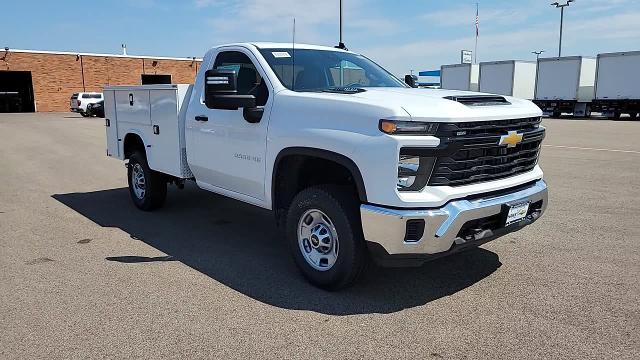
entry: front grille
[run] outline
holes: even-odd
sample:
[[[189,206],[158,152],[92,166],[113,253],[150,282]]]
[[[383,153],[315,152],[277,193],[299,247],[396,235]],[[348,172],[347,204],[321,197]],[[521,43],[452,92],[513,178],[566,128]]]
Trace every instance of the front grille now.
[[[457,186],[466,185],[508,177],[527,172],[533,169],[537,163],[541,143],[545,134],[544,128],[539,127],[540,117],[532,118],[479,122],[441,124],[437,135],[441,140],[442,152],[439,153],[428,183],[431,186]],[[522,142],[511,148],[499,144],[501,136],[514,130],[523,135]]]

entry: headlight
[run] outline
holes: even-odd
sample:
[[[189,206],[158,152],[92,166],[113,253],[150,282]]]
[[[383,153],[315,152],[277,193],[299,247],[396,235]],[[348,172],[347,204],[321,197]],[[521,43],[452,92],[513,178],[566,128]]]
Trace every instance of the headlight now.
[[[410,152],[410,148],[401,150],[398,163],[398,171],[397,190],[405,192],[408,191],[421,191],[426,185],[434,164],[434,157],[425,157],[408,154],[403,154],[403,152]]]
[[[435,135],[438,128],[438,123],[416,122],[410,121],[406,121],[386,120],[384,119],[379,121],[379,129],[383,132],[387,134],[394,135],[400,135],[404,134],[409,135]]]

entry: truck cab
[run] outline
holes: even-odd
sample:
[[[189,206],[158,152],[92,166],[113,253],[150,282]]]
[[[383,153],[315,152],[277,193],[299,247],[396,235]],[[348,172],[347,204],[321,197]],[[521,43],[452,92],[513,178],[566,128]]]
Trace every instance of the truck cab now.
[[[470,92],[411,88],[366,57],[343,49],[302,44],[242,43],[216,47],[207,53],[193,85],[105,87],[108,155],[127,161],[130,192],[134,204],[143,210],[155,210],[164,204],[167,183],[181,184],[192,179],[200,188],[271,210],[289,243],[294,260],[305,277],[316,285],[330,290],[350,285],[364,272],[368,261],[391,266],[413,266],[478,245],[533,223],[543,214],[547,203],[547,188],[537,161],[544,134],[540,110],[528,100]]]

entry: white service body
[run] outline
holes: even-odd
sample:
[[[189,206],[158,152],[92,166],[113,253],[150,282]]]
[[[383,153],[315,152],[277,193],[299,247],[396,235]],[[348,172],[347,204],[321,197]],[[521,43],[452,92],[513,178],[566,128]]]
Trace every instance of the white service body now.
[[[185,137],[184,113],[193,85],[180,84],[182,85],[149,85],[127,86],[109,86],[104,88],[105,104],[105,118],[109,119],[110,126],[107,127],[107,155],[124,160],[124,139],[127,134],[135,134],[139,136],[146,146],[147,159],[151,168],[157,171],[180,178],[188,178],[192,176],[187,163]],[[154,134],[155,128],[158,133]]]
[[[473,91],[479,91],[479,65],[475,64],[451,64],[441,66],[441,75],[440,80],[442,89],[452,90]]]
[[[480,92],[498,94],[517,97],[524,99],[533,99],[535,91],[536,71],[536,63],[527,61],[508,60],[506,61],[484,62],[480,63],[479,86]]]

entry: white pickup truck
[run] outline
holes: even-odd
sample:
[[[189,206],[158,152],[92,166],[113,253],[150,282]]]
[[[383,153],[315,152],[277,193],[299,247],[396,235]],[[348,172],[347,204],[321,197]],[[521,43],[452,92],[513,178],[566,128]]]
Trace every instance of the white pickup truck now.
[[[532,103],[521,99],[468,92],[411,88],[364,56],[337,48],[297,44],[261,43],[240,43],[213,48],[206,55],[194,85],[113,86],[105,88],[107,155],[127,161],[130,194],[136,207],[148,211],[163,206],[169,182],[182,187],[185,180],[193,180],[201,188],[271,210],[286,236],[296,264],[307,279],[321,288],[336,289],[352,284],[362,273],[368,260],[387,266],[418,266],[428,260],[479,245],[537,221],[547,207],[547,187],[537,160],[546,131],[541,125],[541,110]]]

